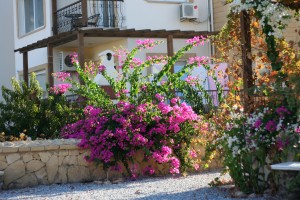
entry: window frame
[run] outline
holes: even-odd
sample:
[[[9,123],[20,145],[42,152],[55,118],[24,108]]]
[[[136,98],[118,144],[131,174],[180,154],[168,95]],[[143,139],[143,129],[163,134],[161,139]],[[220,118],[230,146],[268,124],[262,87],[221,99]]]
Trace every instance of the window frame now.
[[[18,38],[22,38],[37,32],[42,30],[45,29],[46,25],[46,4],[45,0],[40,0],[38,1],[43,1],[43,26],[41,26],[37,28],[32,30],[32,31],[22,34],[20,32],[20,16],[19,9],[20,5],[19,1],[21,0],[16,0],[16,6],[17,4],[16,8],[17,24],[16,22],[17,34]]]

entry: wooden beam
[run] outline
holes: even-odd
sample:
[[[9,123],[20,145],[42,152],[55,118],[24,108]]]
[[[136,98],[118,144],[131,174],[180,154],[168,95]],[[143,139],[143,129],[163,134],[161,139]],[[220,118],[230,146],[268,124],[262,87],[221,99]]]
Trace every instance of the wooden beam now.
[[[23,52],[23,76],[24,82],[25,82],[28,87],[29,85],[29,80],[28,65],[28,52]]]
[[[242,54],[243,74],[243,79],[244,99],[244,108],[246,112],[249,111],[252,103],[251,92],[250,90],[253,88],[254,83],[252,71],[252,63],[251,46],[251,42],[250,21],[250,17],[247,11],[242,11],[240,14],[241,32],[241,36]]]
[[[84,53],[85,53],[84,50],[84,34],[78,31],[77,35],[78,45],[78,60],[81,68],[84,68],[84,60],[85,62]]]
[[[48,62],[48,66],[47,70],[48,80],[49,87],[53,87],[54,85],[54,79],[52,75],[54,71],[53,68],[53,46],[52,44],[48,44],[47,46]]]
[[[88,16],[88,9],[87,0],[81,0],[82,4],[81,9],[82,7],[82,18],[83,26],[85,27],[87,26]]]
[[[52,26],[53,35],[57,35],[57,0],[52,0],[52,14],[53,28]]]
[[[170,58],[171,57],[174,55],[173,38],[173,35],[168,35],[167,38],[167,54]],[[174,72],[174,66],[172,66],[171,71],[173,74]]]

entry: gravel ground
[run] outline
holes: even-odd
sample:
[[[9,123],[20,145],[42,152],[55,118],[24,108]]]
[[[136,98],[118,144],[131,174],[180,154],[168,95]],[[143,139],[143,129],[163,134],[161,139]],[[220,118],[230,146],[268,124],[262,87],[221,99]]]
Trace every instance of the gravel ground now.
[[[190,175],[186,177],[166,177],[141,179],[134,181],[127,181],[122,183],[116,184],[83,183],[69,184],[40,185],[36,187],[12,190],[6,190],[0,191],[0,200],[9,199],[9,200],[16,199],[30,199],[38,200],[36,199],[63,200],[80,200],[87,199],[108,200],[127,199],[150,200],[156,200],[161,199],[166,200],[170,199],[175,200],[187,199],[188,200],[231,200],[228,189],[218,188],[213,188],[207,185],[208,183],[220,174],[217,172],[206,172],[206,173]],[[252,200],[263,200],[263,198],[252,198]]]

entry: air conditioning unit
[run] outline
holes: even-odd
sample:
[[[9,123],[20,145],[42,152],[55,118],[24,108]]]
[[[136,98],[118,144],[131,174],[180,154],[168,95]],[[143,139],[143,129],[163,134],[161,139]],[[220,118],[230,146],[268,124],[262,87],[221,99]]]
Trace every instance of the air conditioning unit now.
[[[198,5],[197,4],[187,3],[182,3],[180,6],[180,20],[191,19],[198,19],[199,13],[198,9]]]
[[[70,52],[60,51],[62,52],[58,52],[58,61],[59,71],[76,71],[76,69],[73,65],[72,63],[72,59],[71,55],[75,53],[74,52]]]

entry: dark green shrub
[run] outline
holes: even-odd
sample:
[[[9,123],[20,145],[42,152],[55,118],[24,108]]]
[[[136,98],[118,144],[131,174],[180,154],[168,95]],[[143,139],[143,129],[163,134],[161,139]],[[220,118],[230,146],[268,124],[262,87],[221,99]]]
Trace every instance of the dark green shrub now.
[[[73,108],[63,95],[50,94],[48,98],[43,98],[43,92],[36,78],[35,74],[31,74],[30,83],[28,87],[24,82],[18,82],[14,77],[12,80],[12,90],[2,86],[2,94],[4,101],[0,103],[0,132],[4,132],[6,138],[19,137],[20,133],[24,133],[33,139],[40,138],[55,138],[59,136],[60,130],[66,124],[76,121],[80,115],[77,113],[78,109]]]

